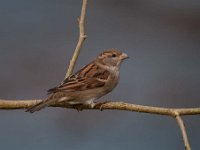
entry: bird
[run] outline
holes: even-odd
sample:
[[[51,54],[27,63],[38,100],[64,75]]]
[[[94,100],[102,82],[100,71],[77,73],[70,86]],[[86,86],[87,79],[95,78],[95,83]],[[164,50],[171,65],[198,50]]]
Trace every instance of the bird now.
[[[115,49],[111,48],[113,49],[108,49],[102,52],[92,61],[74,74],[66,78],[57,86],[48,90],[48,95],[49,95],[46,99],[39,103],[33,106],[28,108],[26,111],[32,113],[36,111],[38,111],[50,105],[61,102],[66,102],[67,104],[74,105],[88,105],[92,108],[94,108],[97,103],[94,101],[110,92],[115,88],[118,83],[119,79],[120,68],[121,64],[124,60],[128,58],[127,54],[120,51],[120,50]]]

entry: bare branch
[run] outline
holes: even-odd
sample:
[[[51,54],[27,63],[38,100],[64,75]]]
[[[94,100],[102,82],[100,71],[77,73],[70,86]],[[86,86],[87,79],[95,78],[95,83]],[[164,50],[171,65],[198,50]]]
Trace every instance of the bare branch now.
[[[77,44],[73,55],[71,61],[70,59],[70,64],[67,71],[65,78],[69,77],[72,73],[76,62],[82,46],[84,41],[85,40],[87,36],[85,34],[85,20],[87,5],[87,0],[83,0],[81,13],[80,18],[79,20],[78,18],[79,28],[79,39]]]
[[[183,121],[180,115],[177,113],[176,120],[180,128],[182,135],[185,147],[186,150],[191,150],[191,149],[188,138],[185,126]]]
[[[181,130],[183,139],[185,146],[186,150],[191,150],[189,142],[186,131],[183,120],[182,121],[181,115],[195,115],[200,114],[200,108],[171,108],[155,107],[138,105],[121,102],[108,102],[106,103],[101,105],[97,105],[93,108],[89,108],[91,107],[87,105],[83,105],[82,104],[81,109],[97,109],[102,110],[106,109],[115,110],[121,110],[130,111],[147,113],[154,114],[170,116],[175,118]],[[0,99],[0,109],[25,109],[35,105],[38,103],[39,103],[43,100],[6,100]],[[49,106],[51,107],[55,107],[74,108],[73,106],[68,104],[64,102],[60,103],[59,103]]]
[[[102,110],[106,109],[115,110],[121,110],[139,112],[148,113],[176,117],[178,112],[179,115],[195,115],[200,114],[200,108],[169,108],[157,107],[145,106],[133,104],[122,102],[108,102],[102,105],[96,105],[93,109],[100,109]],[[0,109],[25,109],[35,105],[43,100],[6,100],[0,99]],[[52,107],[59,107],[70,108],[74,108],[73,106],[68,104],[64,102],[60,103],[59,103],[49,106]],[[81,106],[82,109],[92,109],[92,108],[86,105]]]
[[[183,119],[182,121],[181,115],[195,115],[200,114],[200,108],[169,108],[157,107],[145,106],[127,103],[121,102],[108,102],[106,103],[101,105],[97,105],[93,108],[89,108],[91,107],[87,105],[83,105],[82,104],[81,109],[97,109],[102,110],[106,109],[115,110],[121,110],[139,112],[148,113],[153,114],[170,116],[175,118],[181,130],[183,139],[185,146],[186,150],[191,150],[189,142],[184,124]],[[6,100],[0,99],[0,109],[22,109],[26,109],[37,104],[38,103],[39,103],[43,100]],[[49,106],[52,107],[74,108],[75,107],[64,102],[60,103],[59,103]]]

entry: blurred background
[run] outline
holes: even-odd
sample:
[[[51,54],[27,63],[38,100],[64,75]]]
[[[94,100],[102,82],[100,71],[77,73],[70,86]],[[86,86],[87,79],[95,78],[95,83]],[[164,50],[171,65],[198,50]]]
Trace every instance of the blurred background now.
[[[127,53],[131,57],[121,65],[121,82],[114,91],[101,99],[102,100],[124,101],[136,104],[167,107],[200,107],[200,1],[194,0],[169,0],[165,1],[147,0],[91,0],[88,4],[88,8],[86,20],[86,33],[88,37],[85,42],[76,66],[76,70],[89,62],[103,50],[109,48],[117,48]],[[63,80],[79,34],[77,22],[81,7],[82,0],[36,0],[32,1],[22,0],[0,0],[0,97],[7,99],[33,99],[45,98],[47,90],[57,85]],[[146,149],[159,150],[183,150],[184,146],[179,128],[174,120],[170,117],[131,112],[106,110],[102,111],[85,110],[79,113],[75,110],[58,108],[48,108],[33,114],[26,113],[22,110],[0,110],[0,144],[2,149],[31,150],[55,150],[88,150],[93,149],[97,150],[108,149],[114,150],[129,149],[142,150]],[[192,149],[200,150],[200,116],[183,116],[185,122]]]

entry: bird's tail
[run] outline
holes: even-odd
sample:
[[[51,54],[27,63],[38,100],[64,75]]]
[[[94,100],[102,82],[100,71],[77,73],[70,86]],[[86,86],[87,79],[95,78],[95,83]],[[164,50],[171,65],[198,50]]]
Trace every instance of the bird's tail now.
[[[54,100],[53,95],[52,95],[45,100],[27,109],[26,112],[35,113],[33,112],[38,111],[54,103],[55,103],[55,98]]]

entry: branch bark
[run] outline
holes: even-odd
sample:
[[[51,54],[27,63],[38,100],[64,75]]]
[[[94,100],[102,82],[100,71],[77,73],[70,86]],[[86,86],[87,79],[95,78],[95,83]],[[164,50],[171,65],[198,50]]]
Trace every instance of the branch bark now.
[[[70,64],[67,71],[65,78],[69,77],[72,73],[74,69],[75,64],[79,55],[81,48],[83,44],[83,43],[87,37],[85,33],[85,19],[87,7],[87,0],[83,0],[81,12],[80,18],[78,18],[79,28],[79,39],[77,44],[73,55],[71,61],[70,59]]]

